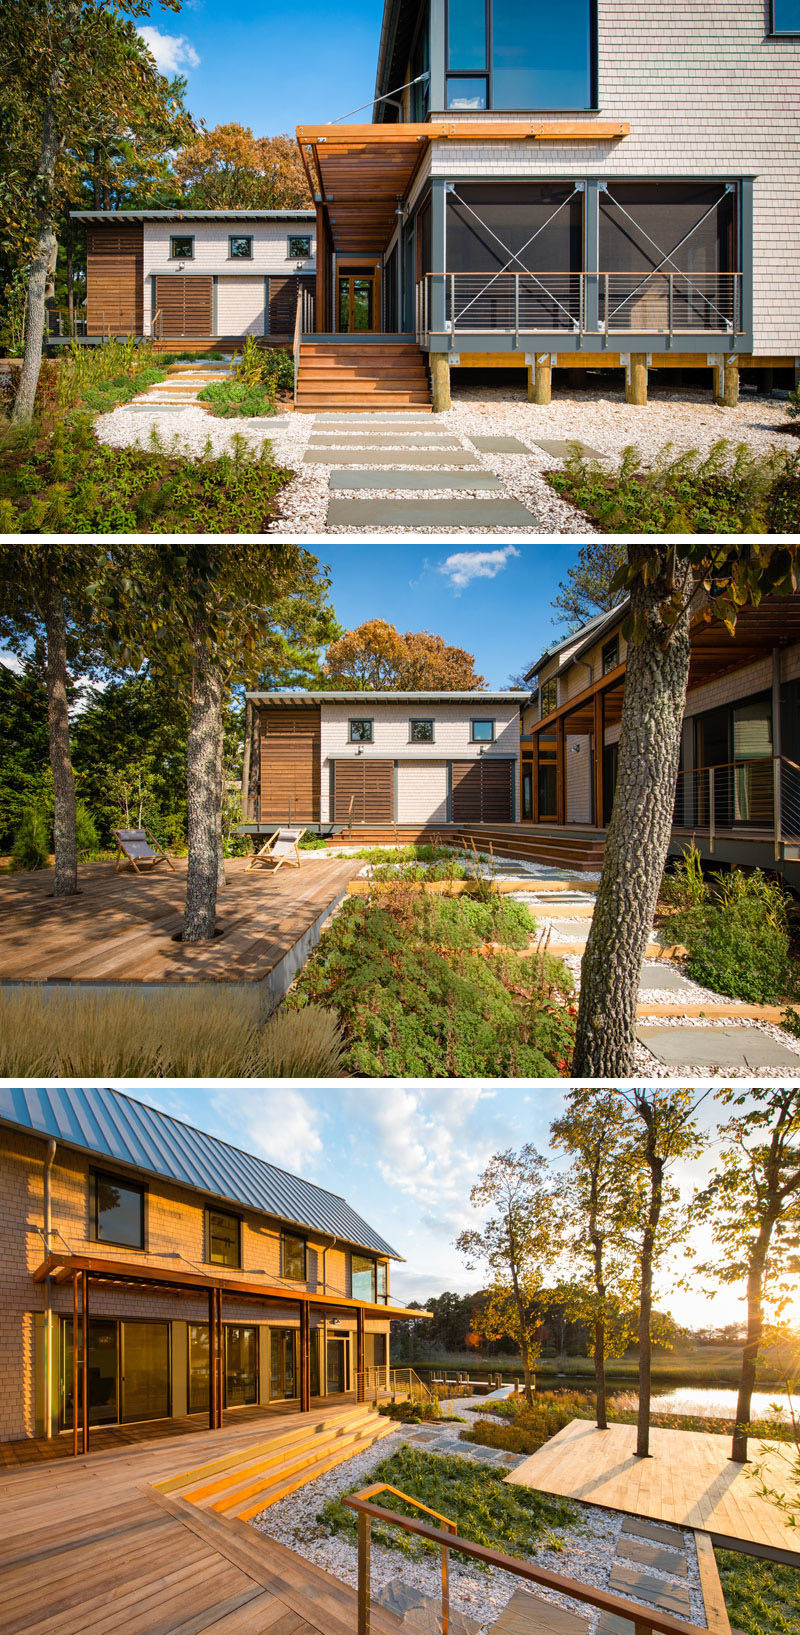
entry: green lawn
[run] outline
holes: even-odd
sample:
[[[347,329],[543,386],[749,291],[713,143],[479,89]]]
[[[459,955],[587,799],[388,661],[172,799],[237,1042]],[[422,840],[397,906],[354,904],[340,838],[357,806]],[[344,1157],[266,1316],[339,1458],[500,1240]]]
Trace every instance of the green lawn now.
[[[796,1635],[800,1627],[800,1570],[728,1550],[719,1549],[715,1552],[729,1617],[733,1628],[743,1631],[745,1635]]]

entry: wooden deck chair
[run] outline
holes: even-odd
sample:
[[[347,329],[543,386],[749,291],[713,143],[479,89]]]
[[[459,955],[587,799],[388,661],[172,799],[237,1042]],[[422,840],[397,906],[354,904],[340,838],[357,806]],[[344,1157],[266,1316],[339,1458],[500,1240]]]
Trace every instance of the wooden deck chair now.
[[[276,831],[265,844],[251,859],[247,866],[246,872],[257,866],[267,868],[275,872],[283,865],[301,867],[301,860],[298,848],[299,841],[306,832],[306,828],[283,828]]]
[[[113,831],[117,844],[115,871],[119,871],[123,860],[130,863],[135,871],[139,873],[148,868],[152,868],[165,861],[174,872],[174,866],[168,853],[161,849],[150,834],[143,828],[139,829],[122,829]]]

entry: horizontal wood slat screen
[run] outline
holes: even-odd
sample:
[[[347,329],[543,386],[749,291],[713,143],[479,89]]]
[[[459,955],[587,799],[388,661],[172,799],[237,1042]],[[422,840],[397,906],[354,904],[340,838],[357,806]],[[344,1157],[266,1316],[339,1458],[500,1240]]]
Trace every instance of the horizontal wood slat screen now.
[[[350,818],[350,803],[353,799],[352,818],[353,823],[390,824],[394,821],[394,762],[359,758],[335,761],[334,780],[333,821],[346,823]]]
[[[96,227],[87,231],[87,332],[91,335],[141,334],[143,325],[143,237],[141,225],[116,228]]]
[[[452,766],[452,821],[457,823],[478,822],[511,822],[513,813],[512,792],[512,780],[513,762],[482,757],[474,762],[454,762]]]
[[[200,336],[211,335],[213,331],[213,288],[211,276],[170,274],[157,276],[155,308],[161,311],[160,334],[166,336]]]
[[[294,331],[299,285],[303,284],[313,295],[316,285],[316,276],[271,276],[268,281],[269,295],[269,305],[268,320],[270,334],[291,336]]]
[[[261,822],[320,822],[320,712],[306,709],[296,710],[261,710]]]

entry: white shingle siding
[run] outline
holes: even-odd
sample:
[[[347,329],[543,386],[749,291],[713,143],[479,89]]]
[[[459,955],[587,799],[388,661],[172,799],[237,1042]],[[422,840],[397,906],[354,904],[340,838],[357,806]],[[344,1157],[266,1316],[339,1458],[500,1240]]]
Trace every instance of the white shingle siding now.
[[[266,280],[264,276],[246,277],[240,275],[236,277],[220,277],[217,287],[217,309],[216,332],[222,335],[264,335],[266,326]]]
[[[592,739],[588,736],[568,735],[565,740],[567,799],[567,822],[592,824]]]
[[[265,334],[264,279],[269,275],[309,274],[314,271],[316,246],[314,222],[303,218],[274,221],[253,220],[243,216],[241,221],[187,222],[163,221],[143,223],[144,311],[145,333],[149,333],[152,304],[152,275],[178,272],[211,274],[218,276],[216,332],[220,334]],[[194,257],[182,263],[170,258],[170,239],[177,235],[194,237]],[[233,260],[228,256],[230,234],[252,236],[252,260]],[[301,262],[288,256],[289,236],[305,235],[311,239],[311,255]],[[260,282],[261,316],[256,315],[255,280]],[[244,322],[227,324],[225,314],[235,317],[240,311]],[[241,286],[241,294],[237,293],[234,281]]]
[[[631,135],[616,142],[486,142],[438,141],[431,146],[430,171],[433,176],[519,178],[599,176],[609,178],[754,177],[754,353],[800,355],[800,168],[798,164],[798,113],[800,109],[800,38],[765,36],[765,0],[674,0],[668,8],[654,0],[598,0],[599,118],[628,120]],[[482,115],[487,124],[511,115]],[[569,114],[570,120],[594,116]]]
[[[447,766],[445,762],[427,763],[418,762],[404,763],[397,768],[397,819],[399,824],[410,824],[434,822],[445,822],[447,818]]]

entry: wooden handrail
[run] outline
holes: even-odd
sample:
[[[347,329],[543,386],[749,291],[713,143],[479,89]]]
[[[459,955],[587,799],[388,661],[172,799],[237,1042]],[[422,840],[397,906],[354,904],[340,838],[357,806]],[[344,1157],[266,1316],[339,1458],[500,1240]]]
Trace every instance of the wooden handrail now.
[[[159,325],[159,321],[163,316],[162,309],[158,308],[151,318],[151,334],[160,339],[161,335]]]
[[[489,1567],[493,1567],[629,1621],[634,1627],[635,1635],[708,1635],[708,1631],[661,1611],[596,1588],[470,1541],[374,1504],[369,1497],[376,1489],[368,1488],[356,1494],[343,1497],[343,1504],[357,1512],[359,1527],[358,1594],[358,1635],[370,1635],[369,1559],[371,1522],[375,1521],[400,1527],[405,1531],[441,1549],[454,1550]],[[411,1504],[418,1503],[404,1494],[400,1494]]]

